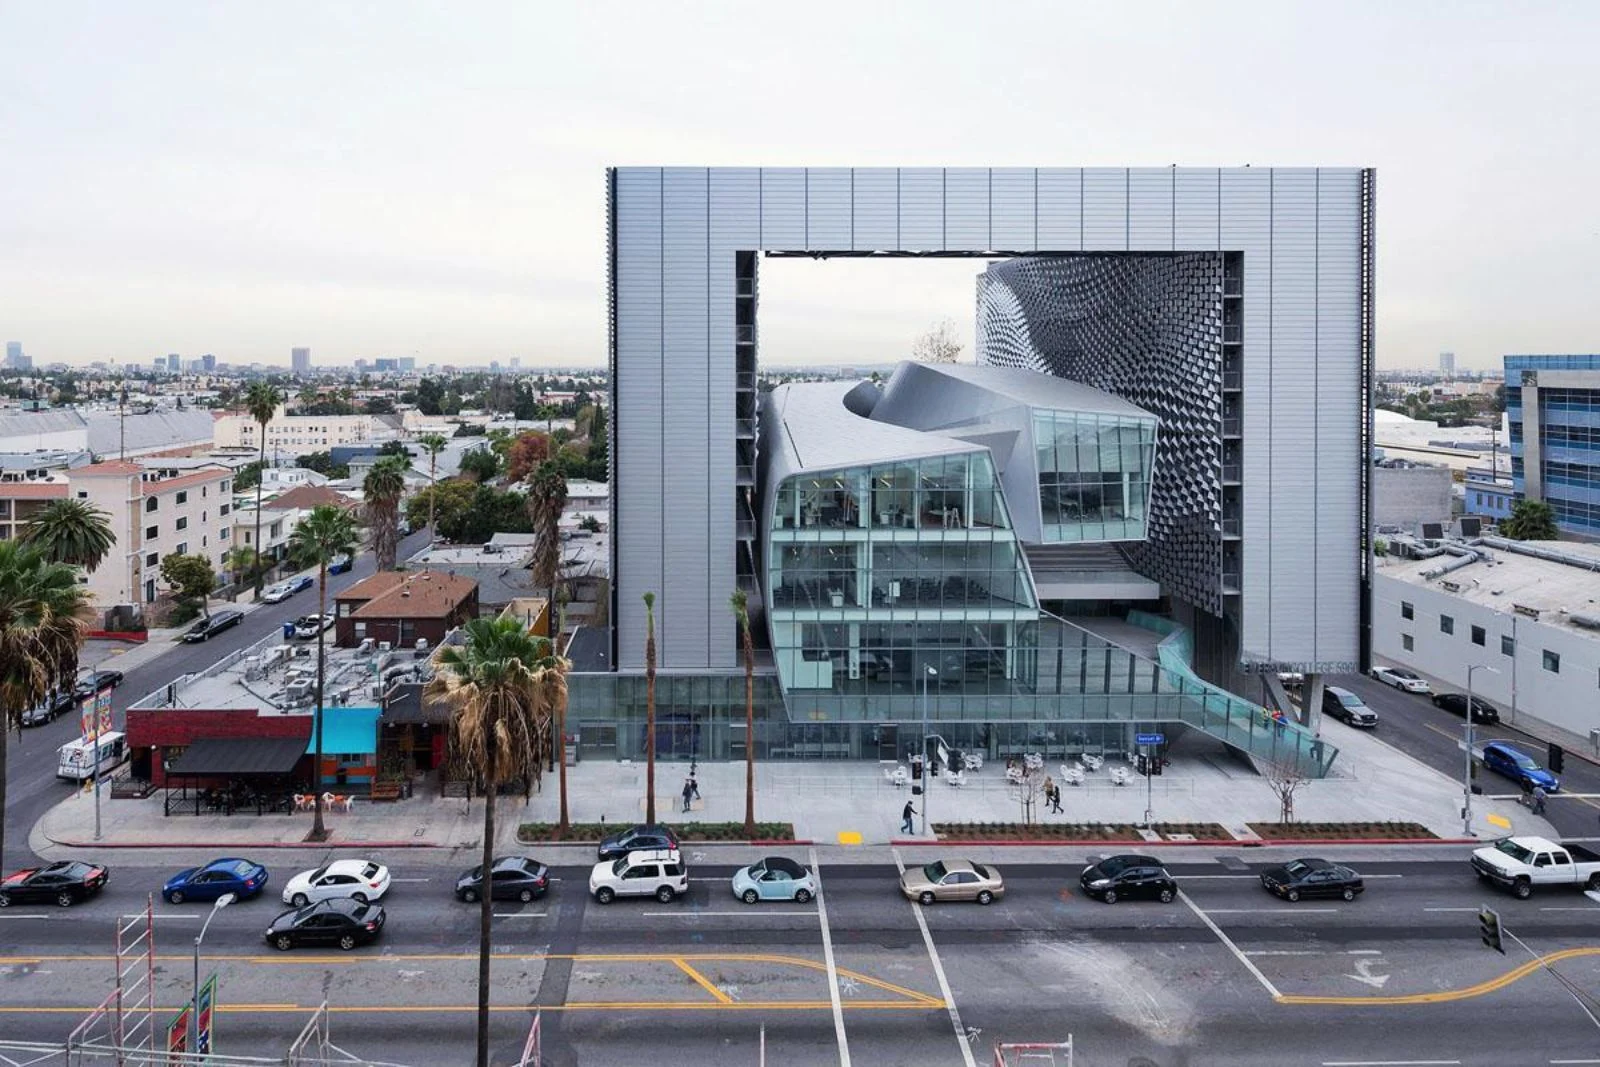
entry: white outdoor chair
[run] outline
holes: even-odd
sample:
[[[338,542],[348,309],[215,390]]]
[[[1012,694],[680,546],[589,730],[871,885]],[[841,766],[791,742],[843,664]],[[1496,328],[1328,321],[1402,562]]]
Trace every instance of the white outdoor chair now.
[[[1085,778],[1084,772],[1081,768],[1064,766],[1062,770],[1062,779],[1070,786],[1082,786],[1084,782]]]
[[[1110,773],[1112,782],[1114,786],[1126,786],[1130,780],[1130,776],[1128,770],[1122,767],[1114,767]]]
[[[965,771],[980,772],[983,766],[983,755],[976,753],[963,753],[963,763]]]
[[[944,783],[953,787],[960,787],[965,785],[965,772],[945,770],[942,776]]]
[[[1014,766],[1006,769],[1006,777],[1009,783],[1018,783],[1022,782],[1025,776],[1025,772],[1021,769]]]
[[[1029,770],[1037,770],[1042,769],[1044,761],[1043,755],[1035,753],[1027,753],[1024,757],[1025,767]]]
[[[893,768],[884,768],[884,775],[889,784],[897,788],[903,788],[909,781],[909,774],[904,766],[898,765]]]
[[[1084,769],[1091,772],[1097,771],[1104,765],[1104,757],[1087,753],[1079,755],[1079,762],[1083,765]]]

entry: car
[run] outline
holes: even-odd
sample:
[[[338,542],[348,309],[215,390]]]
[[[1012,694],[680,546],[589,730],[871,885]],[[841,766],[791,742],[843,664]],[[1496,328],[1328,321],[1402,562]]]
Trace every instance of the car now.
[[[546,866],[530,858],[521,856],[506,856],[494,858],[491,869],[492,899],[528,902],[545,894],[549,885],[549,872]],[[454,892],[458,899],[469,903],[480,900],[482,890],[481,869],[481,864],[468,870],[457,879]]]
[[[605,837],[599,844],[597,858],[602,861],[614,859],[633,851],[644,850],[678,849],[679,843],[677,835],[668,827],[652,824],[641,824]]]
[[[73,696],[78,700],[87,699],[102,690],[118,688],[122,683],[124,676],[121,671],[109,670],[86,671],[78,680],[73,691]]]
[[[261,599],[265,602],[274,604],[282,602],[294,593],[289,582],[281,582],[268,587],[263,591]]]
[[[1432,704],[1455,715],[1465,717],[1469,701],[1465,694],[1448,692],[1432,694]],[[1501,720],[1498,711],[1493,705],[1474,695],[1471,699],[1474,723],[1497,724]]]
[[[1300,858],[1265,870],[1259,875],[1264,888],[1287,901],[1296,902],[1303,897],[1338,897],[1349,902],[1364,891],[1364,883],[1360,875],[1353,869],[1318,858]]]
[[[296,874],[285,886],[282,892],[282,902],[299,907],[317,901],[338,898],[349,898],[361,903],[381,899],[391,885],[390,872],[385,866],[372,861],[356,859],[334,860],[317,869]]]
[[[1542,787],[1546,793],[1557,793],[1560,787],[1559,779],[1515,746],[1504,742],[1489,742],[1483,746],[1482,764],[1488,769],[1516,781],[1523,789],[1531,791],[1535,786]]]
[[[602,905],[609,904],[618,896],[653,896],[662,903],[669,903],[688,889],[687,872],[679,851],[675,849],[634,850],[612,860],[602,860],[594,865],[589,882],[589,889],[595,900]]]
[[[243,612],[230,609],[214,613],[207,619],[202,619],[181,636],[184,643],[196,643],[204,641],[217,634],[240,623],[243,618]]]
[[[88,899],[104,888],[109,876],[109,869],[105,866],[79,861],[66,860],[54,862],[42,867],[19,870],[0,881],[0,909],[18,903],[54,903],[64,908]]]
[[[353,558],[347,554],[341,554],[334,557],[330,562],[328,568],[328,574],[338,574],[350,571],[353,565]]]
[[[939,860],[917,867],[907,868],[900,876],[900,888],[904,896],[925,906],[944,901],[974,901],[981,905],[987,905],[1004,896],[1003,878],[996,868],[965,860]]]
[[[1354,692],[1338,687],[1328,686],[1324,688],[1323,701],[1323,713],[1332,718],[1339,719],[1354,727],[1375,728],[1378,723],[1378,716]]]
[[[1376,680],[1411,693],[1427,695],[1432,691],[1428,682],[1415,673],[1405,668],[1386,666],[1377,666],[1372,668],[1371,675]]]
[[[386,921],[386,914],[380,905],[348,899],[328,899],[284,912],[275,918],[264,934],[267,943],[284,952],[300,945],[335,945],[346,951],[375,940],[381,933]]]
[[[334,625],[335,618],[332,613],[320,614],[311,614],[300,617],[294,624],[294,636],[298,639],[314,639],[322,632]]]
[[[1154,899],[1166,904],[1175,899],[1178,889],[1176,882],[1157,859],[1148,855],[1124,854],[1109,857],[1086,868],[1080,875],[1080,886],[1086,895],[1112,905],[1121,899]]]
[[[49,694],[39,702],[23,711],[21,719],[22,726],[34,726],[43,725],[72,710],[77,702],[74,691],[62,691]]]
[[[790,859],[779,857],[767,857],[750,866],[740,868],[732,878],[732,894],[749,905],[764,900],[781,900],[804,904],[816,896],[816,881],[814,875],[804,866]]]
[[[259,894],[269,881],[269,872],[264,866],[249,860],[231,857],[214,860],[203,866],[186,869],[168,879],[164,885],[162,895],[169,904],[181,904],[187,900],[200,901],[213,901],[226,894],[232,894],[236,900],[244,900]]]

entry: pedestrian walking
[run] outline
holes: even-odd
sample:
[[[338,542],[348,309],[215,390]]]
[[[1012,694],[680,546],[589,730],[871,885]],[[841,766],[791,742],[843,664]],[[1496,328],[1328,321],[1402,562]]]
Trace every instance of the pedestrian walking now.
[[[702,799],[695,773],[692,770],[688,780],[693,800],[698,800]]]
[[[916,813],[912,802],[907,800],[902,813],[902,820],[901,831],[908,834],[914,832],[913,822],[913,818]]]
[[[1541,785],[1535,784],[1531,792],[1532,804],[1531,810],[1533,814],[1539,815],[1545,812],[1547,792]]]
[[[691,810],[691,799],[693,795],[693,790],[692,779],[686,779],[682,791],[683,806],[682,811],[686,813]]]
[[[1053,778],[1047,775],[1043,785],[1042,791],[1045,804],[1047,811],[1050,807],[1054,789],[1054,783]]]
[[[1053,813],[1063,813],[1063,809],[1061,805],[1061,791],[1058,785],[1053,785],[1050,798]]]

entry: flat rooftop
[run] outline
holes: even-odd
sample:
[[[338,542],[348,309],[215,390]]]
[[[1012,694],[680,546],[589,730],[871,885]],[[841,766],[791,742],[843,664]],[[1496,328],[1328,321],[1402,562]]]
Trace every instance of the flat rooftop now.
[[[1571,613],[1600,617],[1600,546],[1568,542],[1527,542],[1530,546],[1592,561],[1596,570],[1485,546],[1475,549],[1487,553],[1488,559],[1467,564],[1431,580],[1423,576],[1460,557],[1447,554],[1421,560],[1381,557],[1377,574],[1452,594],[1466,601],[1510,614],[1516,606],[1540,612],[1540,623],[1565,628],[1600,640],[1600,631],[1574,625],[1568,620]]]

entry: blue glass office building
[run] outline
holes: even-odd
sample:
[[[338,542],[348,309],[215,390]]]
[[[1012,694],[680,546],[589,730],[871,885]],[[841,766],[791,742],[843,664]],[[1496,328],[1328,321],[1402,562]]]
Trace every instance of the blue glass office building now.
[[[1507,418],[1510,426],[1513,484],[1517,499],[1542,500],[1550,505],[1559,530],[1566,535],[1587,540],[1600,538],[1600,354],[1515,355],[1504,357]]]

